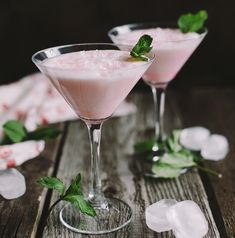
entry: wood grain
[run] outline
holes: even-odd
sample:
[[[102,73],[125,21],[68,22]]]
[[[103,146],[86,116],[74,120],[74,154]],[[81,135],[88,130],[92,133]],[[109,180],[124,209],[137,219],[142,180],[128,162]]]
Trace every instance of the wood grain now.
[[[205,89],[193,89],[188,91],[183,94],[178,94],[178,103],[182,106],[180,107],[183,117],[182,119],[185,126],[189,126],[200,125],[209,128],[213,134],[220,134],[224,135],[229,139],[230,151],[228,155],[224,160],[216,162],[206,162],[207,166],[222,173],[223,175],[222,179],[204,176],[203,179],[205,187],[208,191],[208,197],[214,214],[218,219],[218,225],[221,231],[224,225],[227,233],[227,237],[235,237],[235,169],[235,165],[234,161],[235,153],[235,132],[234,128],[235,116],[235,94],[234,89],[214,89],[209,88]],[[221,208],[220,211],[214,207],[218,205]],[[225,237],[224,233],[221,237]],[[223,220],[219,219],[223,217]],[[221,224],[222,221],[225,224]]]
[[[172,237],[172,233],[165,233],[157,234],[146,227],[144,213],[146,206],[163,198],[173,198],[180,200],[191,199],[198,203],[204,212],[209,223],[209,231],[206,238],[219,238],[220,235],[212,215],[205,190],[198,172],[195,170],[189,172],[177,179],[173,180],[150,179],[143,176],[142,166],[142,162],[133,155],[133,145],[136,141],[146,136],[146,131],[152,133],[151,129],[153,124],[152,117],[152,99],[150,94],[136,94],[130,98],[138,105],[138,112],[132,115],[116,119],[111,119],[104,124],[101,146],[102,166],[102,177],[104,188],[106,195],[113,196],[120,198],[127,202],[132,208],[134,214],[132,223],[129,227],[112,234],[100,236],[85,236],[70,231],[61,225],[58,218],[58,212],[64,204],[59,204],[49,218],[48,223],[44,230],[42,237],[46,238],[73,237],[122,237],[129,238],[160,237],[168,238]],[[89,174],[90,150],[88,140],[87,129],[83,123],[80,121],[69,124],[69,126],[58,169],[57,176],[61,178],[68,183],[78,172],[82,172],[85,187],[89,181]],[[174,100],[168,100],[166,116],[167,131],[175,127],[182,127],[181,118],[177,116],[178,110]],[[53,193],[51,201],[51,205],[56,200],[58,195]]]
[[[58,140],[51,142],[47,143],[46,147],[43,153],[38,157],[25,163],[17,169],[25,176],[27,189],[25,194],[21,197],[17,199],[13,200],[5,200],[0,196],[0,237],[3,238],[21,237],[26,238],[31,237],[35,237],[35,234],[41,214],[46,194],[46,190],[43,190],[40,186],[35,183],[37,179],[42,176],[51,175],[53,171],[54,167],[55,160],[57,152],[60,142],[60,137]]]

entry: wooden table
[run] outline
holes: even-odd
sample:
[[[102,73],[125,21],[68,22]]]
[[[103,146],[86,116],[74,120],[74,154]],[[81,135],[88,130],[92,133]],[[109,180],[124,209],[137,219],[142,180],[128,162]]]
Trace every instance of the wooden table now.
[[[234,128],[235,116],[235,89],[227,89],[197,88],[189,91],[168,93],[166,105],[165,127],[168,132],[173,128],[200,125],[205,126],[215,133],[221,133],[228,137],[230,144],[230,153],[224,161],[206,163],[207,166],[223,173],[222,179],[211,177],[200,173],[195,169],[181,176],[177,179],[168,180],[152,179],[144,177],[138,161],[133,154],[133,144],[146,135],[146,131],[152,133],[153,124],[152,105],[152,99],[150,93],[137,93],[130,95],[129,99],[137,104],[138,112],[132,115],[111,119],[104,124],[101,148],[103,173],[102,175],[105,194],[123,199],[132,207],[134,214],[131,225],[127,228],[111,234],[96,237],[126,237],[130,238],[159,237],[173,237],[171,233],[158,234],[148,229],[145,223],[144,211],[147,206],[163,198],[174,198],[178,200],[192,199],[201,207],[209,223],[209,231],[206,238],[230,238],[235,237],[235,163],[234,159],[235,141],[235,132]],[[87,237],[69,231],[60,224],[57,213],[63,204],[59,204],[49,218],[47,227],[43,228],[42,224],[49,206],[56,200],[58,195],[42,188],[36,184],[37,178],[47,175],[54,175],[69,183],[79,170],[83,175],[85,185],[88,181],[88,173],[90,157],[87,129],[81,121],[65,123],[61,125],[64,131],[63,136],[53,142],[47,143],[46,149],[41,156],[22,165],[19,169],[25,175],[27,182],[27,193],[19,199],[7,201],[0,197],[0,238],[21,237],[25,238],[30,237],[56,238],[63,237]]]

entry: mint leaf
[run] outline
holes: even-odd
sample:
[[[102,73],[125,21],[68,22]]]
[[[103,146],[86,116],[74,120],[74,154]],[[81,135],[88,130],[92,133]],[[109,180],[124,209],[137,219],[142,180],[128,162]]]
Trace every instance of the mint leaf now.
[[[168,148],[170,152],[177,152],[181,150],[182,148],[182,147],[179,142],[179,138],[182,130],[177,129],[173,130],[173,131],[171,135],[166,141],[166,145]]]
[[[23,125],[19,122],[14,120],[9,120],[11,121],[8,121],[3,125],[3,129],[5,134],[7,137],[8,138],[4,140],[6,141],[11,141],[15,143],[22,141],[26,136],[27,134],[27,132]]]
[[[203,161],[204,160],[200,153],[198,152],[187,150],[189,149],[182,148],[182,150],[180,150],[180,154],[187,156],[191,156],[193,159],[195,163],[199,163]]]
[[[22,123],[18,121],[12,120],[6,122],[3,126],[4,136],[0,144],[2,145],[16,143],[29,140],[44,140],[53,139],[57,137],[62,131],[59,129],[55,127],[45,127],[39,128],[34,131],[30,132],[28,132]]]
[[[68,201],[81,211],[81,212],[90,216],[94,216],[96,215],[96,211],[95,210],[89,202],[85,200],[81,189],[81,174],[79,173],[74,180],[73,179],[69,187],[66,191],[64,197],[63,195],[62,200]]]
[[[192,32],[196,32],[200,30],[203,26],[205,21],[207,20],[208,16],[207,12],[204,10],[200,10],[202,11],[198,11],[196,14],[188,13],[181,16],[180,17],[177,22],[178,26],[183,33]]]
[[[192,155],[195,163],[201,163],[204,159],[201,155],[200,153],[194,152],[192,150]]]
[[[145,56],[146,53],[150,52],[152,48],[151,46],[152,40],[153,40],[151,36],[147,35],[142,35],[144,36],[141,36],[136,45],[135,45],[130,53],[131,56],[140,60],[144,61],[148,61],[148,57]]]
[[[183,171],[181,168],[177,168],[170,166],[171,165],[156,162],[152,167],[152,171],[154,174],[160,178],[175,178],[179,176]]]
[[[34,131],[28,133],[25,139],[26,140],[43,140],[54,139],[59,135],[60,135],[62,131],[59,129],[55,127],[42,127],[40,128],[39,128]]]
[[[141,141],[135,144],[134,147],[136,153],[142,153],[152,151],[152,148],[154,143],[154,139],[146,139],[148,140]]]
[[[81,186],[81,176],[79,173],[74,180],[73,180],[68,188],[64,194],[65,188],[65,186],[62,181],[55,177],[44,177],[40,178],[37,182],[41,185],[50,189],[54,189],[58,191],[60,195],[59,199],[52,205],[48,211],[47,217],[50,213],[57,203],[63,200],[69,202],[83,213],[93,217],[97,215],[95,210],[89,202],[84,197]]]
[[[83,195],[83,194],[81,190],[81,174],[78,174],[74,180],[73,179],[68,189],[66,190],[65,195],[72,194]]]
[[[88,201],[86,201],[82,195],[68,194],[67,195],[63,197],[63,201],[64,200],[69,202],[77,208],[83,213],[93,217],[96,216],[96,212],[95,210]]]
[[[63,195],[64,193],[65,187],[62,181],[55,177],[44,177],[40,178],[37,182],[41,185],[45,187],[50,189],[54,189],[58,191],[60,195]]]
[[[175,168],[183,168],[195,166],[196,164],[193,159],[193,157],[192,155],[188,156],[186,156],[180,153],[165,153],[160,159],[159,163],[162,163],[167,164]]]

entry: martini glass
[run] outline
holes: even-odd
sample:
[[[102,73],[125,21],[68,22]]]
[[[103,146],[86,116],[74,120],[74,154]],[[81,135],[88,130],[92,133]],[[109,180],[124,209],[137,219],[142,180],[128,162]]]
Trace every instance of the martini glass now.
[[[38,52],[33,55],[32,60],[40,70],[48,77],[51,82],[75,112],[79,118],[83,120],[88,128],[91,150],[91,165],[90,178],[91,182],[87,199],[92,204],[95,209],[97,214],[94,218],[83,214],[71,205],[67,204],[60,212],[60,220],[66,227],[76,232],[87,234],[102,234],[112,232],[122,228],[131,222],[132,213],[131,208],[122,200],[115,198],[106,198],[102,192],[100,166],[100,147],[101,129],[103,122],[109,118],[118,106],[125,98],[153,61],[154,56],[151,52],[146,56],[150,59],[146,62],[140,61],[134,61],[130,58],[129,53],[132,47],[131,46],[99,43],[101,44],[77,44],[55,47],[43,50]]]
[[[164,152],[164,148],[161,146],[164,139],[163,122],[165,98],[166,89],[170,81],[174,79],[176,75],[203,39],[207,33],[206,29],[201,30],[198,37],[193,37],[181,40],[170,40],[158,41],[157,33],[153,34],[150,30],[157,27],[164,28],[177,29],[177,25],[169,23],[168,24],[154,23],[139,23],[135,24],[130,24],[114,27],[108,33],[108,35],[115,44],[128,44],[133,45],[138,39],[138,34],[150,34],[153,38],[153,51],[157,58],[142,77],[146,84],[150,86],[152,91],[154,103],[154,111],[155,133],[155,142],[152,148],[153,154],[153,161],[157,161]],[[133,32],[133,35],[129,34]]]

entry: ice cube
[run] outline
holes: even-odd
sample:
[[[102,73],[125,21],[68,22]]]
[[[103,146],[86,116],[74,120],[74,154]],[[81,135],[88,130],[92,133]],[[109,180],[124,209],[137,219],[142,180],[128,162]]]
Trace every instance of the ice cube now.
[[[1,171],[0,172],[0,195],[1,195],[6,199],[12,199],[17,198],[21,196],[25,193],[26,189],[25,179],[23,175],[18,171],[17,170],[12,168],[13,169],[8,169]]]
[[[208,138],[210,134],[210,131],[207,129],[203,127],[192,127],[184,129],[183,129],[180,136],[180,142],[184,147],[188,149],[197,151],[201,149],[204,143]]]
[[[172,229],[171,225],[169,225],[168,221],[166,218],[166,212],[168,208],[177,203],[177,201],[173,199],[164,199],[147,207],[145,213],[146,219],[146,223],[149,228],[157,232],[159,232],[168,231]]]
[[[229,150],[229,145],[228,141],[225,136],[215,134],[213,135],[211,135],[204,143],[201,150],[201,154],[205,159],[212,160],[220,160],[226,157],[227,154]]]
[[[201,238],[207,234],[208,230],[208,223],[203,213],[199,207],[195,202],[190,200],[186,200],[186,201],[179,202],[176,204],[168,208],[166,214],[167,219],[169,223],[169,226],[171,226],[176,237],[177,238]]]

